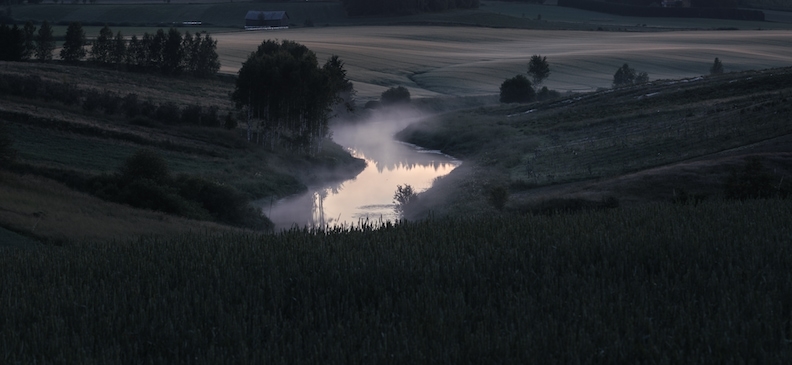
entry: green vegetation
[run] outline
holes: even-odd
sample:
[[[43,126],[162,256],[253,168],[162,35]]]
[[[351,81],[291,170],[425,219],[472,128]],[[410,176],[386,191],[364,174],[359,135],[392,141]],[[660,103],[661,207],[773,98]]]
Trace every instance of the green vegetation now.
[[[510,79],[505,80],[501,85],[500,90],[500,103],[523,103],[532,101],[536,98],[536,94],[530,81],[525,76],[520,74]]]
[[[11,167],[13,171],[47,177],[58,181],[71,188],[110,200],[198,219],[205,219],[247,227],[265,227],[246,203],[255,198],[280,197],[298,192],[318,179],[311,171],[321,168],[331,175],[344,176],[360,170],[362,161],[353,158],[338,146],[327,141],[322,144],[322,153],[310,157],[279,148],[273,151],[267,151],[246,142],[244,130],[233,128],[226,130],[218,128],[224,124],[219,111],[227,109],[226,120],[236,121],[230,109],[234,106],[228,96],[233,89],[233,82],[220,79],[167,78],[167,82],[160,76],[117,72],[103,69],[33,63],[7,63],[0,78],[0,97],[3,101],[0,117],[9,127],[8,132],[18,157]],[[167,161],[171,178],[165,183],[148,183],[146,179],[117,180],[112,173],[120,168],[126,159],[142,148],[151,149]],[[4,219],[3,226],[24,232],[29,229],[12,222]],[[97,85],[131,92],[124,97],[106,89],[100,92]],[[18,213],[40,210],[44,207],[21,207]],[[30,70],[35,70],[35,76],[27,75]],[[147,95],[145,100],[136,95]]]
[[[52,53],[56,46],[52,28],[48,22],[44,21],[41,25],[35,38],[35,42],[36,46],[35,51],[35,59],[41,61],[48,61],[52,59]]]
[[[541,57],[541,55],[533,55],[530,60],[528,66],[528,75],[531,76],[534,86],[538,88],[550,74],[550,68],[548,63],[545,57]]]
[[[681,80],[656,81],[637,87],[610,89],[524,105],[506,105],[473,109],[441,115],[410,126],[396,135],[399,139],[431,149],[438,149],[467,162],[422,196],[423,214],[453,214],[457,212],[488,214],[494,211],[486,195],[488,185],[500,183],[509,185],[510,197],[505,209],[518,212],[531,211],[553,198],[579,200],[581,206],[603,204],[613,197],[622,202],[671,201],[675,193],[683,190],[692,195],[700,194],[713,198],[723,198],[731,168],[742,165],[744,158],[756,155],[779,176],[773,180],[775,185],[792,178],[786,146],[792,127],[788,121],[792,80],[792,69],[784,68]]]
[[[0,350],[7,361],[28,363],[161,361],[171,363],[277,363],[287,359],[289,363],[345,364],[372,361],[451,363],[613,363],[720,362],[788,363],[792,361],[789,284],[792,279],[790,246],[792,211],[787,201],[768,200],[726,203],[713,201],[695,205],[653,204],[645,207],[566,215],[437,220],[388,226],[378,230],[294,231],[279,235],[182,235],[172,239],[151,238],[108,244],[78,244],[32,250],[4,249],[0,261],[0,312],[12,314],[2,317]]]
[[[247,115],[248,141],[252,141],[252,128],[251,124],[255,124],[257,136],[255,141],[273,149],[277,145],[283,145],[296,151],[300,151],[313,155],[319,153],[325,139],[329,133],[328,121],[331,109],[335,104],[344,102],[344,95],[352,95],[352,85],[347,79],[343,64],[337,57],[331,57],[320,69],[315,53],[299,43],[285,40],[281,42],[266,39],[248,58],[243,64],[236,79],[236,85],[231,97],[238,108],[244,108]]]
[[[718,75],[724,73],[724,70],[722,62],[716,57],[713,64],[710,69],[710,75]]]
[[[406,104],[410,103],[411,99],[410,93],[408,89],[402,86],[398,86],[396,87],[392,87],[382,93],[380,97],[380,103],[386,106],[391,105]]]
[[[613,80],[613,87],[620,87],[641,84],[647,83],[649,80],[648,74],[645,72],[638,72],[630,67],[626,62],[623,66],[618,69],[614,75]]]
[[[60,53],[60,58],[67,62],[73,62],[81,60],[87,54],[83,46],[86,42],[86,36],[81,24],[78,22],[71,22],[66,33],[65,40]]]

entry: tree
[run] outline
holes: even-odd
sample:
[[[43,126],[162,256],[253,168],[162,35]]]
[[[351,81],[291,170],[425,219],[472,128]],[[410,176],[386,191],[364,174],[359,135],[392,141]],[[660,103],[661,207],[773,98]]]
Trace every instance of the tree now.
[[[91,53],[91,60],[100,63],[109,63],[111,58],[111,52],[113,48],[113,34],[110,28],[106,24],[100,31],[99,35],[92,44]]]
[[[85,49],[83,48],[86,38],[85,34],[82,28],[81,23],[77,22],[71,22],[66,31],[65,41],[61,50],[60,55],[61,59],[70,62],[78,61],[85,57],[86,53]]]
[[[24,45],[22,56],[22,60],[28,60],[33,54],[36,48],[35,38],[35,34],[36,28],[31,21],[27,21],[24,26],[22,30],[23,41]]]
[[[649,78],[648,73],[644,72],[638,72],[630,67],[626,62],[622,67],[620,67],[614,75],[613,82],[613,87],[619,87],[632,85],[643,84],[649,82]]]
[[[23,31],[19,29],[16,24],[12,27],[2,24],[0,27],[0,60],[7,61],[18,61],[22,60],[25,50],[24,38]]]
[[[126,43],[122,34],[120,31],[118,31],[113,41],[113,45],[110,54],[110,62],[120,66],[124,62],[127,55],[127,48]]]
[[[197,33],[192,45],[193,51],[190,60],[192,67],[190,71],[194,77],[207,77],[215,75],[220,70],[220,64],[218,55],[216,51],[217,41],[212,39],[209,34],[206,35],[201,39]]]
[[[328,134],[329,109],[336,97],[333,93],[327,73],[319,67],[315,53],[299,43],[285,40],[281,42],[266,40],[247,59],[238,73],[235,89],[231,96],[238,108],[244,107],[248,113],[248,138],[251,139],[253,123],[260,129],[259,138],[263,137],[273,149],[276,143],[286,142],[291,148],[314,154],[319,150],[322,141]]]
[[[148,59],[148,48],[138,39],[136,35],[133,35],[130,40],[129,44],[127,48],[126,56],[125,60],[128,67],[143,67]]]
[[[411,99],[410,96],[409,90],[402,86],[393,87],[383,92],[380,99],[382,105],[387,105],[402,104],[409,103]]]
[[[722,64],[720,60],[716,57],[713,64],[710,69],[710,74],[713,75],[717,75],[722,74],[724,73],[724,69]]]
[[[414,189],[410,185],[406,184],[403,186],[397,184],[397,189],[393,197],[395,205],[396,212],[403,215],[410,204],[415,202],[418,200],[418,196]]]
[[[500,88],[500,102],[504,103],[527,102],[534,101],[536,93],[527,77],[523,75],[516,75],[516,76],[503,82]]]
[[[160,69],[164,74],[172,75],[179,74],[182,68],[182,63],[184,56],[184,51],[182,47],[182,37],[180,32],[175,28],[170,28],[162,48],[162,61]]]
[[[344,68],[344,62],[336,55],[332,55],[326,62],[323,67],[323,69],[328,75],[331,89],[336,98],[333,105],[340,106],[347,111],[354,111],[354,99],[355,91],[352,83],[347,77],[346,71]],[[338,108],[334,108],[334,112],[338,112]]]
[[[51,25],[45,20],[41,25],[35,38],[36,47],[35,48],[35,56],[38,61],[48,61],[52,59],[52,53],[55,48],[55,42]]]
[[[545,79],[549,77],[550,73],[549,65],[545,57],[541,57],[541,55],[533,55],[530,60],[528,66],[528,73],[532,78],[533,84],[538,88],[542,84]]]

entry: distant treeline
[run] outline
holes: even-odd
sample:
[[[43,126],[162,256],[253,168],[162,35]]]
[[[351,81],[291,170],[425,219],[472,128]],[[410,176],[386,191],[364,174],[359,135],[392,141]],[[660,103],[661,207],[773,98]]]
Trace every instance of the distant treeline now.
[[[669,7],[647,6],[627,5],[615,3],[587,0],[558,0],[558,5],[586,10],[625,16],[654,17],[706,18],[743,20],[764,21],[765,17],[762,11],[722,7]],[[705,0],[700,0],[699,4],[706,4]],[[638,3],[643,0],[636,0],[632,2]]]
[[[690,0],[690,7],[703,7],[726,8],[733,8],[738,6],[738,0]],[[661,0],[584,0],[589,2],[598,1],[617,4],[635,6],[648,6],[659,7]],[[682,3],[682,1],[680,0],[677,2]]]
[[[342,0],[344,7],[348,14],[352,16],[367,15],[405,15],[426,12],[439,12],[457,8],[464,9],[479,8],[479,0]]]

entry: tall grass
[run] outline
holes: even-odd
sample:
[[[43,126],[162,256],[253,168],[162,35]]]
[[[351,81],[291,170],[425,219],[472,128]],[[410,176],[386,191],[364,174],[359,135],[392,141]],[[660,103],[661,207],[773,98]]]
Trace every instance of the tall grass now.
[[[539,216],[495,216],[477,220],[461,219],[396,224],[377,230],[365,228],[324,231],[295,230],[277,235],[185,235],[172,239],[144,238],[136,241],[51,247],[39,250],[4,249],[0,259],[0,349],[6,363],[380,363],[677,363],[682,362],[715,363],[737,362],[786,363],[792,360],[790,324],[792,259],[792,207],[786,201],[708,202],[694,206],[655,205],[573,215]]]

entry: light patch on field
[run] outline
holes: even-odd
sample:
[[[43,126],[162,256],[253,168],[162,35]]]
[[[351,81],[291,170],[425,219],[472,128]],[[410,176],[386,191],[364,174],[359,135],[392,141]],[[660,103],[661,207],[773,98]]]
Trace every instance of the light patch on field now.
[[[216,34],[223,73],[236,73],[249,54],[265,39],[292,40],[301,43],[317,53],[320,63],[335,53],[341,57],[361,100],[377,99],[380,93],[390,87],[401,85],[409,89],[413,97],[429,97],[441,95],[465,96],[498,93],[502,80],[527,71],[527,63],[531,55],[540,54],[547,57],[552,72],[545,85],[560,91],[587,91],[610,86],[615,70],[626,62],[635,70],[648,72],[651,80],[693,77],[706,74],[715,57],[720,58],[727,72],[792,65],[792,45],[789,41],[792,31],[703,31],[630,33],[624,32],[549,31],[458,27],[394,26],[361,26],[353,27],[304,28],[275,32],[244,32]]]

